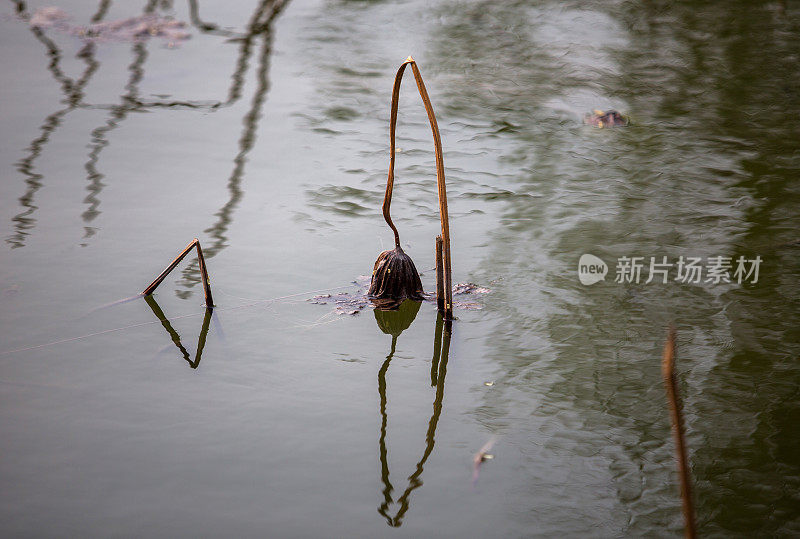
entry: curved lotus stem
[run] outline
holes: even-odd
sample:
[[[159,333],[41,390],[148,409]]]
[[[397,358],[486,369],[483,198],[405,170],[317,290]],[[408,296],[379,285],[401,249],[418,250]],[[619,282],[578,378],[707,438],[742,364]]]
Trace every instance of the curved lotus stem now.
[[[390,208],[394,178],[395,154],[396,150],[395,137],[400,87],[402,79],[406,66],[410,65],[431,126],[434,143],[437,178],[438,196],[443,246],[443,260],[445,283],[445,312],[452,316],[452,287],[449,224],[442,147],[441,139],[433,108],[418,67],[414,59],[410,55],[398,69],[393,86],[390,123],[390,162],[385,196],[382,207],[385,220],[394,233],[396,247],[400,247],[399,235],[390,215]]]

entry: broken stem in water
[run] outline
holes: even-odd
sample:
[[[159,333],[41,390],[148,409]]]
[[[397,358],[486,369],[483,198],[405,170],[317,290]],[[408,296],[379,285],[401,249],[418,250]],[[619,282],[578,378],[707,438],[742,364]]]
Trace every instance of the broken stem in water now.
[[[431,126],[434,142],[437,177],[438,196],[441,227],[441,234],[443,245],[443,266],[445,293],[444,306],[438,307],[444,312],[446,319],[452,319],[452,286],[449,223],[441,138],[433,108],[418,67],[410,55],[398,69],[393,86],[390,122],[390,163],[385,196],[382,209],[385,220],[394,233],[396,247],[400,247],[399,235],[390,215],[390,207],[393,187],[396,145],[395,140],[400,87],[402,79],[406,66],[410,65]]]
[[[436,263],[435,267],[436,277],[436,287],[437,307],[439,311],[444,312],[446,299],[444,293],[445,285],[444,285],[443,252],[443,241],[440,235],[436,237],[435,244],[435,257]]]
[[[696,535],[694,512],[691,491],[691,480],[685,440],[683,419],[677,387],[677,381],[674,369],[675,358],[674,360],[676,333],[675,327],[670,327],[664,349],[662,361],[662,375],[664,379],[669,407],[677,460],[677,464],[680,480],[680,487],[685,528],[685,536],[693,539]]]
[[[174,268],[178,265],[193,248],[196,248],[204,291],[206,306],[213,307],[213,300],[210,287],[210,282],[205,262],[199,241],[196,237],[162,272],[150,285],[143,290],[142,295],[147,296],[153,293]]]

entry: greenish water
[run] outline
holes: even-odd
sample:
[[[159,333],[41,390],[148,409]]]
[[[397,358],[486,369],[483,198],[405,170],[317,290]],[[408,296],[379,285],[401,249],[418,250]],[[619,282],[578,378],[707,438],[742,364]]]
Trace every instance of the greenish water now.
[[[800,68],[800,6],[795,2],[350,2],[295,1],[278,11],[272,2],[61,3],[75,25],[153,12],[187,22],[191,39],[170,48],[164,40],[86,42],[56,29],[35,31],[22,19],[41,5],[9,1],[1,21],[0,156],[0,417],[0,531],[9,536],[83,535],[333,537],[680,536],[683,524],[660,361],[666,326],[676,324],[679,390],[682,394],[699,532],[708,536],[791,536],[800,534],[800,244]],[[306,301],[316,294],[356,293],[355,281],[394,240],[379,213],[388,165],[389,98],[394,71],[409,53],[419,62],[442,130],[451,219],[454,280],[487,286],[490,295],[459,298],[481,304],[482,310],[459,310],[450,336],[427,301],[414,312],[338,315],[334,305]],[[433,239],[439,227],[430,127],[408,74],[401,95],[393,218],[429,292],[433,290]],[[650,258],[691,257],[762,258],[757,282],[697,282],[647,280]],[[207,317],[196,260],[180,266],[153,297],[97,308],[140,292],[194,236],[204,246],[217,308]],[[628,128],[598,129],[581,125],[584,112],[612,108],[631,116]],[[586,287],[578,280],[578,259],[592,253],[609,265],[606,280]],[[644,256],[641,282],[615,282],[617,260]],[[473,485],[473,455],[493,437],[497,442]]]

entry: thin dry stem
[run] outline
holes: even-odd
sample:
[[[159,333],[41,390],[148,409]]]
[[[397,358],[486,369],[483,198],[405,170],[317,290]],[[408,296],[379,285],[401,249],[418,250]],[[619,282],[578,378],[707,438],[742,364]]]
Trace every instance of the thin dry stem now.
[[[436,279],[436,287],[437,307],[440,311],[444,311],[446,299],[444,293],[445,287],[444,280],[443,257],[443,241],[441,235],[437,236],[435,241]]]
[[[162,272],[153,282],[144,289],[142,295],[147,296],[153,293],[156,289],[176,266],[180,263],[193,248],[196,248],[198,257],[204,291],[206,306],[213,307],[213,299],[210,287],[210,282],[205,262],[199,241],[196,237]]]
[[[445,286],[444,312],[447,319],[452,318],[452,286],[449,223],[441,137],[433,108],[419,69],[414,59],[410,55],[398,69],[393,86],[390,121],[390,163],[385,196],[382,209],[385,220],[394,233],[396,246],[400,246],[399,234],[390,216],[390,209],[394,178],[395,156],[396,149],[395,138],[400,87],[406,66],[410,65],[431,126],[434,143],[437,177],[438,196],[443,246],[443,259]]]
[[[685,525],[685,536],[689,538],[696,538],[696,532],[694,512],[691,490],[691,480],[685,440],[683,419],[677,387],[677,379],[674,371],[675,361],[675,346],[676,332],[674,327],[670,327],[664,349],[662,361],[662,375],[664,379],[670,412],[679,475],[683,514]]]

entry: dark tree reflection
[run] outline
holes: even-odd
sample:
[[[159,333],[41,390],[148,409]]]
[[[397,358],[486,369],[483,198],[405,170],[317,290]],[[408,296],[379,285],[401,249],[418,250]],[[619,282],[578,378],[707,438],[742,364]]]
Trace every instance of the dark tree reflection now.
[[[241,95],[244,77],[253,46],[261,38],[258,68],[256,72],[257,83],[250,109],[243,119],[243,130],[239,140],[239,150],[234,159],[234,167],[227,183],[229,199],[215,215],[218,219],[205,231],[213,239],[212,243],[203,250],[210,259],[227,246],[227,238],[226,234],[232,220],[232,214],[243,196],[241,182],[244,175],[248,155],[255,143],[258,125],[269,88],[268,70],[272,46],[272,24],[286,3],[281,1],[264,1],[254,13],[248,26],[248,32],[241,39],[240,53],[229,94],[228,100],[219,106],[227,105],[239,99]],[[193,287],[200,282],[199,264],[196,258],[183,272],[183,284],[188,287]],[[208,23],[202,23],[204,28],[208,27]],[[204,30],[216,32],[218,30]]]
[[[34,196],[43,185],[44,176],[35,170],[35,162],[66,115],[76,109],[109,110],[106,122],[91,131],[88,158],[84,166],[87,176],[87,195],[84,200],[86,207],[81,217],[85,224],[84,245],[97,230],[90,224],[99,216],[104,175],[99,165],[102,152],[111,144],[111,135],[131,114],[162,109],[177,109],[212,111],[231,106],[242,98],[246,74],[254,51],[258,50],[258,66],[252,104],[243,120],[243,128],[239,141],[239,149],[233,160],[233,169],[227,183],[229,198],[215,215],[217,219],[206,231],[213,240],[207,251],[207,257],[213,257],[227,245],[226,233],[231,222],[233,212],[243,196],[240,184],[245,172],[247,156],[255,144],[258,124],[269,86],[268,73],[272,41],[272,24],[287,4],[287,0],[264,0],[258,3],[244,32],[220,29],[218,25],[200,20],[198,0],[189,0],[190,22],[201,32],[222,37],[240,43],[227,98],[217,101],[177,100],[145,100],[139,94],[139,86],[145,74],[147,54],[147,41],[133,43],[133,62],[128,66],[129,77],[118,104],[88,103],[84,101],[84,90],[100,65],[94,58],[95,44],[89,40],[77,56],[87,65],[78,81],[67,77],[61,68],[62,52],[40,27],[31,27],[31,33],[44,45],[49,59],[48,68],[64,94],[68,106],[48,116],[40,127],[41,134],[29,144],[26,156],[17,163],[17,168],[25,178],[26,190],[19,200],[23,210],[13,218],[14,233],[6,239],[13,248],[22,247],[36,225]],[[196,259],[184,272],[183,285],[190,288],[200,281]],[[170,1],[149,0],[142,11],[147,14],[173,8]],[[99,23],[106,15],[112,2],[103,0],[90,21]],[[24,2],[15,1],[15,8],[19,17],[27,21],[31,16]]]
[[[49,61],[47,67],[63,92],[67,106],[47,116],[40,127],[40,134],[28,146],[25,156],[16,163],[17,170],[25,177],[26,192],[18,199],[24,210],[12,218],[14,233],[6,239],[12,248],[24,247],[26,238],[37,223],[33,213],[38,209],[34,201],[36,192],[42,187],[43,174],[36,172],[35,163],[66,115],[81,105],[85,88],[99,67],[99,63],[94,58],[94,45],[89,41],[76,55],[86,65],[79,79],[74,80],[66,75],[61,68],[62,53],[53,40],[47,37],[44,31],[32,26],[31,31],[35,38],[45,47]],[[15,5],[18,16],[24,20],[30,19],[25,2],[17,1]],[[92,18],[93,23],[102,20],[110,2],[103,2],[98,10]]]

